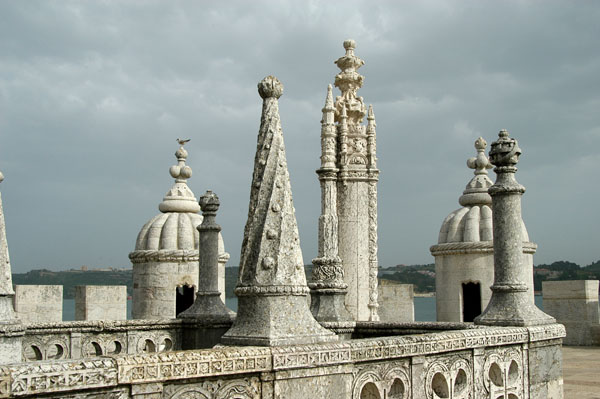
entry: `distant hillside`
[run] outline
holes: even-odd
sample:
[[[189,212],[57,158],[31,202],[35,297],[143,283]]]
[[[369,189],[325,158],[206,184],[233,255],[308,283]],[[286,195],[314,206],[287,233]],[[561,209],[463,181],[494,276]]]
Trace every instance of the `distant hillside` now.
[[[127,285],[128,295],[132,295],[132,269],[119,270],[114,268],[105,270],[74,270],[55,272],[47,270],[33,270],[27,273],[13,273],[13,284],[33,284],[64,285],[63,294],[65,299],[74,299],[74,287],[78,285]],[[600,260],[581,268],[578,264],[566,261],[559,261],[548,264],[541,264],[534,267],[534,287],[535,291],[541,291],[543,281],[549,280],[600,279]],[[379,277],[408,284],[414,284],[416,293],[427,293],[435,291],[435,267],[433,263],[423,265],[398,265],[390,267],[379,267]],[[237,282],[239,268],[236,266],[225,268],[226,290],[227,297],[234,297],[234,289]],[[306,280],[309,281],[312,270],[312,265],[305,265]]]
[[[14,285],[63,285],[63,299],[73,299],[75,294],[75,286],[80,285],[126,285],[128,295],[132,295],[133,282],[132,279],[132,269],[118,270],[119,269],[96,270],[77,270],[59,271],[57,272],[43,269],[41,270],[33,270],[24,274],[17,273],[13,273],[12,277]]]

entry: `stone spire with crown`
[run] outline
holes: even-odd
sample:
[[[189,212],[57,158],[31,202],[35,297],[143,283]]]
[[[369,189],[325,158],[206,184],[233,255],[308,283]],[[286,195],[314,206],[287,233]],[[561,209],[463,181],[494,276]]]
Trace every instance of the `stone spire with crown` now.
[[[258,91],[263,100],[263,106],[251,188],[248,218],[244,233],[237,286],[235,292],[238,297],[238,312],[232,328],[222,337],[222,343],[234,345],[262,345],[266,346],[290,344],[311,343],[338,340],[336,335],[320,326],[310,313],[306,299],[308,293],[293,203],[277,100],[283,94],[283,85],[275,76],[267,76],[258,85]]]

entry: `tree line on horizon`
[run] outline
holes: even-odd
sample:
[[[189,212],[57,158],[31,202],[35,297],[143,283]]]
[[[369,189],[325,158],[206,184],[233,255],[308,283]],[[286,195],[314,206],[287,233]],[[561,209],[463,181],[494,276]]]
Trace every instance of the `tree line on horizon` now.
[[[133,282],[132,269],[83,270],[52,271],[45,269],[38,269],[23,273],[12,273],[13,284],[20,285],[63,285],[63,299],[73,299],[75,294],[75,287],[79,285],[126,285],[128,296],[132,296],[133,288]],[[542,288],[542,281],[600,279],[600,260],[584,267],[569,261],[557,261],[550,264],[540,264],[534,266],[534,289],[540,292]],[[413,284],[416,293],[430,293],[435,291],[435,265],[432,263],[419,265],[399,265],[388,267],[380,267],[378,277],[406,284]],[[238,279],[238,266],[230,266],[225,268],[226,292],[227,297],[235,296],[233,292]],[[312,270],[312,265],[305,265],[306,280],[309,281]]]

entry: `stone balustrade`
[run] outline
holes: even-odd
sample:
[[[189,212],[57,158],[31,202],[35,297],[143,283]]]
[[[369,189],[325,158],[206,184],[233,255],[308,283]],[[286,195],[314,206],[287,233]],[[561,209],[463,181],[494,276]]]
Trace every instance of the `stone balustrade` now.
[[[166,398],[173,399],[196,398],[252,398],[273,397],[273,392],[288,399],[314,397],[366,398],[450,398],[485,397],[538,398],[555,397],[562,387],[560,338],[564,337],[564,328],[558,324],[530,327],[480,327],[463,325],[464,329],[424,334],[373,338],[327,343],[273,347],[219,347],[208,350],[200,350],[130,354],[128,346],[123,352],[82,360],[59,360],[0,365],[0,397],[34,397],[42,392],[46,398]],[[111,329],[122,329],[125,336],[143,338],[142,324],[137,329],[115,322]],[[151,322],[145,325],[148,333],[175,331],[180,321],[168,321],[151,330]],[[72,330],[78,330],[82,337],[91,337],[92,323],[72,323]],[[386,323],[365,323],[365,327],[372,330]],[[60,326],[47,325],[46,330],[61,330]],[[124,339],[123,344],[138,342]],[[174,349],[180,344],[174,340]],[[541,358],[554,360],[541,362]]]

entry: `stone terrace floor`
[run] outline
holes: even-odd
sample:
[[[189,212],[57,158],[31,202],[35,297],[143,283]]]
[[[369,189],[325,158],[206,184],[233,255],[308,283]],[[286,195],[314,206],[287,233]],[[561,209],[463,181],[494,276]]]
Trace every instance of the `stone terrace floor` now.
[[[563,365],[564,399],[600,399],[600,346],[588,347],[565,346],[563,349]]]

